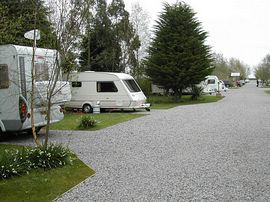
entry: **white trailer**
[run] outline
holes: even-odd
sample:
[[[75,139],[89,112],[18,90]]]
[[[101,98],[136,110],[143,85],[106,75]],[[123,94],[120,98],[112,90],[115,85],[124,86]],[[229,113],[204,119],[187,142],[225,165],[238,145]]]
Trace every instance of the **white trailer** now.
[[[80,109],[87,113],[92,112],[95,105],[100,104],[100,108],[107,109],[143,109],[150,110],[150,104],[146,104],[146,98],[144,94],[132,76],[123,73],[101,72],[85,71],[87,72],[74,72],[69,75],[69,79],[71,87],[71,92],[72,94],[71,101],[66,103],[64,107],[71,108],[75,108]]]
[[[213,75],[208,75],[210,76],[206,76],[204,81],[202,81],[200,85],[203,87],[203,93],[210,94],[218,92],[218,91],[222,89],[219,89],[219,80],[217,76]]]
[[[32,47],[19,46],[15,45],[1,45],[0,48],[0,133],[12,131],[31,131],[31,107],[32,75],[31,77],[33,51]],[[57,55],[57,51],[55,50],[36,48],[34,60],[36,69],[35,72],[35,85],[34,114],[35,126],[38,130],[47,124],[47,119],[46,115],[47,109],[47,94],[52,82],[51,77],[55,68],[56,59]],[[68,82],[61,81],[57,81],[55,90],[52,98],[51,117],[50,124],[62,120],[64,115],[60,106],[71,99],[70,87]]]

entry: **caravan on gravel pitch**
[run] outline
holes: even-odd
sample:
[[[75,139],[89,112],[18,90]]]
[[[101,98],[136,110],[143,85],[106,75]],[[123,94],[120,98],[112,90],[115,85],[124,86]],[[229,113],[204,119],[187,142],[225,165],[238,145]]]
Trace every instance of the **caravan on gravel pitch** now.
[[[99,72],[88,71],[84,72],[73,72],[69,75],[69,79],[71,87],[71,92],[72,94],[71,101],[66,103],[65,106],[67,108],[80,109],[84,112],[88,113],[93,111],[94,106],[99,105],[101,109],[143,109],[150,110],[150,104],[146,104],[146,97],[133,77],[127,74],[123,73],[103,72]]]

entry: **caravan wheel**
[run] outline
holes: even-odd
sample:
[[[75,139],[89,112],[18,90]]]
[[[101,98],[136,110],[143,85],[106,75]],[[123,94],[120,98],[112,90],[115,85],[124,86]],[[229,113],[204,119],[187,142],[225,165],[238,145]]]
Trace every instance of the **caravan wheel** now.
[[[93,111],[92,107],[88,104],[83,105],[83,109],[82,107],[83,112],[88,113],[92,113]]]

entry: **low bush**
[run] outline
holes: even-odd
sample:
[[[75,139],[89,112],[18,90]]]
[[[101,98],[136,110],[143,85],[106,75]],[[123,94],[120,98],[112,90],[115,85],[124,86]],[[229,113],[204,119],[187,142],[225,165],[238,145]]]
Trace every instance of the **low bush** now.
[[[85,116],[81,117],[81,118],[78,128],[81,129],[86,129],[96,126],[97,122],[94,118],[93,116],[89,115]]]
[[[71,156],[71,152],[66,148],[61,145],[54,145],[52,144],[46,147],[45,146],[34,148],[36,149],[29,150],[29,158],[33,168],[42,168],[47,169],[59,167],[63,166],[67,164],[71,164],[72,162]]]
[[[3,179],[9,178],[13,176],[16,176],[21,175],[27,173],[31,170],[32,163],[29,160],[29,155],[28,149],[24,148],[20,150],[5,150],[0,156],[0,178]]]
[[[11,177],[20,175],[27,174],[33,169],[39,168],[48,169],[59,167],[69,164],[72,164],[72,160],[71,157],[72,153],[66,148],[61,145],[56,145],[52,144],[46,147],[44,146],[32,148],[24,147],[19,150],[5,150],[0,156],[0,179],[6,179]]]
[[[204,89],[200,86],[194,85],[192,87],[192,91],[191,100],[198,100],[198,98],[202,96],[203,90]]]
[[[152,92],[152,84],[151,86],[152,82],[150,80],[146,79],[139,79],[138,82],[139,85],[144,94],[148,97]]]

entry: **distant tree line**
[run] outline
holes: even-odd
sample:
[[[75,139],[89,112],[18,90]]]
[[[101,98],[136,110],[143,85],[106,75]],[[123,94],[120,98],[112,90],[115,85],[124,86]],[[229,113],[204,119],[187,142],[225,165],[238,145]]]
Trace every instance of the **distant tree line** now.
[[[183,89],[193,86],[203,80],[208,74],[215,74],[221,79],[226,79],[230,71],[240,72],[242,77],[247,77],[246,65],[237,59],[224,59],[222,55],[213,55],[210,48],[205,42],[207,38],[207,32],[203,30],[194,10],[187,4],[181,1],[173,4],[165,3],[152,33],[149,30],[149,18],[138,3],[133,5],[131,14],[126,10],[123,0],[113,0],[108,4],[106,0],[61,0],[57,1],[51,0],[1,0],[0,5],[0,44],[14,44],[31,46],[30,42],[23,37],[24,33],[35,28],[41,30],[41,40],[37,42],[38,47],[51,48],[57,49],[61,56],[62,65],[65,71],[80,70],[125,72],[131,74],[138,80],[148,80],[166,89],[172,89],[177,98],[181,98]]]
[[[264,84],[270,80],[270,54],[269,54],[265,56],[260,64],[259,64],[255,70],[255,74],[256,78],[261,80]]]
[[[212,74],[216,75],[220,80],[230,80],[231,78],[231,73],[240,73],[240,78],[238,79],[242,80],[246,79],[250,73],[250,68],[244,63],[238,59],[236,58],[228,58],[230,59],[225,58],[222,54],[213,54],[214,58],[213,64],[214,68],[214,69]]]

